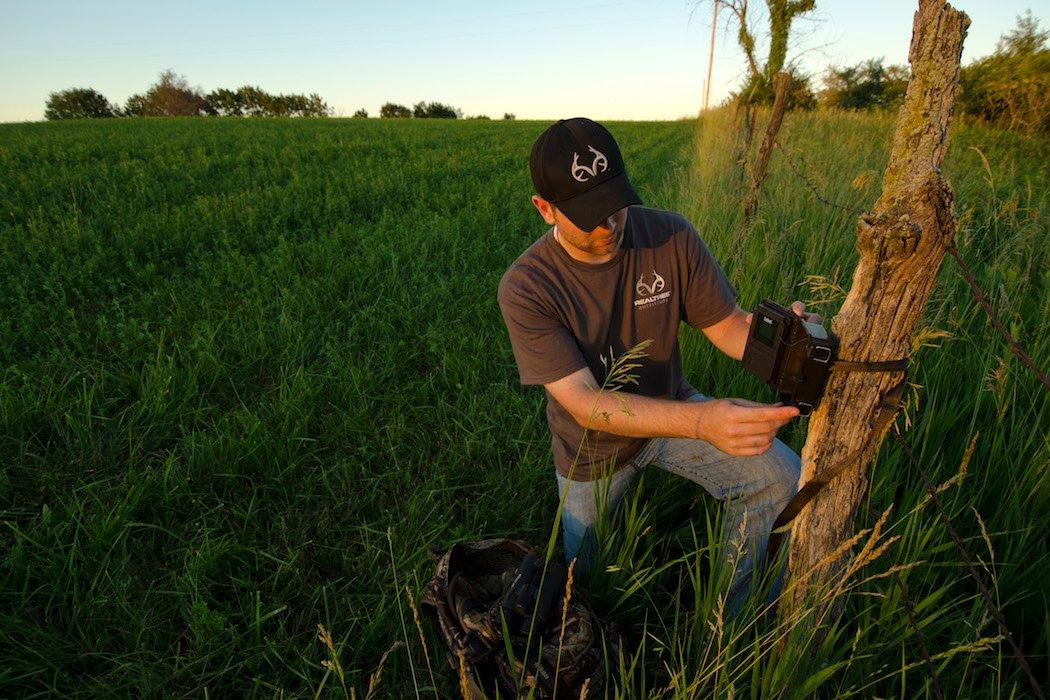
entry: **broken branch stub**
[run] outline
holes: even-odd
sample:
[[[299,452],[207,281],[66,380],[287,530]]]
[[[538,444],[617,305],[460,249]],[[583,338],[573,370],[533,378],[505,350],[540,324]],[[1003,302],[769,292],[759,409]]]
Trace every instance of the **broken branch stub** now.
[[[970,19],[942,0],[920,0],[914,19],[909,58],[913,72],[894,129],[890,158],[884,174],[883,191],[870,213],[859,218],[856,243],[860,257],[847,298],[831,326],[840,339],[839,359],[857,362],[888,361],[908,356],[912,334],[934,283],[942,259],[956,232],[952,189],[938,172],[946,149],[958,81],[962,45]],[[842,571],[848,555],[826,562],[825,557],[853,534],[856,510],[866,488],[865,467],[890,428],[905,378],[902,372],[864,373],[832,371],[820,406],[813,414],[804,451],[800,486],[846,455],[853,455],[853,465],[833,480],[794,521],[788,565],[793,584],[780,611],[786,616],[801,609],[807,595],[819,600],[819,590]]]

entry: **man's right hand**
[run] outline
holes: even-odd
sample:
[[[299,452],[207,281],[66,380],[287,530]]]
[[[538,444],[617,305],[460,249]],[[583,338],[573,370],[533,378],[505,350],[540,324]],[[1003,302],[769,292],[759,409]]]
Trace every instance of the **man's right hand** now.
[[[777,430],[799,414],[799,408],[792,406],[764,404],[736,398],[706,400],[695,404],[697,410],[696,437],[709,442],[727,454],[734,456],[753,456],[761,454],[770,448],[775,437]]]
[[[799,414],[796,407],[763,404],[737,398],[684,401],[654,398],[623,392],[600,391],[590,369],[585,367],[545,385],[551,397],[568,412],[579,425],[587,429],[631,437],[664,437],[705,440],[732,456],[753,456],[763,453],[772,445],[777,429]]]

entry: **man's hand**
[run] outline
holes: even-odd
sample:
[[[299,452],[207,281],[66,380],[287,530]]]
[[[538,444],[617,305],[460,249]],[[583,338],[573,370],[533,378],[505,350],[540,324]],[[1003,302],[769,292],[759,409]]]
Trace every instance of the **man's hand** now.
[[[802,301],[795,301],[790,305],[790,310],[807,322],[823,325],[822,318],[818,314],[810,313],[804,313],[805,307]]]
[[[799,414],[798,408],[757,403],[737,398],[700,401],[684,401],[654,398],[627,393],[600,391],[589,368],[585,367],[565,377],[545,385],[551,397],[567,411],[580,426],[592,430],[632,437],[665,437],[707,440],[726,453],[736,456],[750,456],[763,453],[770,447],[777,429]]]
[[[777,430],[799,414],[798,407],[763,404],[737,398],[711,400],[697,403],[698,414],[695,437],[711,443],[724,452],[733,456],[752,456],[761,454],[770,448],[776,435]]]

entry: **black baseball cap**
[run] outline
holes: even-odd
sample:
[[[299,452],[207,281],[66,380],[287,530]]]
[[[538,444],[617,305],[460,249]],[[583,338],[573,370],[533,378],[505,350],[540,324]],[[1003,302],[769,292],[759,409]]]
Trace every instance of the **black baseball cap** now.
[[[530,171],[536,191],[543,198],[553,203],[581,230],[592,231],[611,214],[627,206],[641,204],[641,200],[628,180],[620,151],[613,137],[605,127],[589,119],[579,117],[559,121],[552,125],[539,136],[533,145],[530,156]]]

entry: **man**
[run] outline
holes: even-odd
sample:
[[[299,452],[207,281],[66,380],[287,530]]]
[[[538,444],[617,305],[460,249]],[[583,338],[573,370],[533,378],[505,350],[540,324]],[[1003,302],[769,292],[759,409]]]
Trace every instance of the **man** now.
[[[694,228],[679,214],[640,207],[641,201],[628,180],[618,146],[606,128],[588,119],[577,118],[554,123],[534,142],[529,164],[536,192],[531,201],[550,229],[516,259],[501,280],[498,296],[522,383],[544,385],[547,396],[547,417],[562,504],[563,541],[567,560],[577,557],[577,568],[589,567],[597,545],[594,533],[600,498],[611,511],[638,470],[652,464],[700,484],[715,497],[729,502],[723,539],[728,557],[740,549],[730,593],[735,599],[744,592],[754,562],[760,561],[773,519],[798,488],[800,458],[775,437],[777,430],[798,414],[796,407],[761,404],[737,398],[709,399],[690,386],[682,372],[677,337],[681,320],[702,331],[721,351],[740,361],[752,316],[736,306],[736,292]],[[650,341],[627,382],[608,383],[616,360],[643,341]],[[821,322],[797,301],[791,308],[807,320]]]

